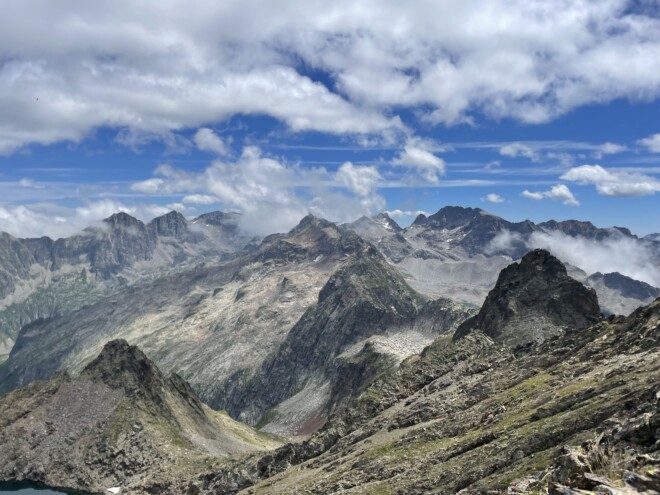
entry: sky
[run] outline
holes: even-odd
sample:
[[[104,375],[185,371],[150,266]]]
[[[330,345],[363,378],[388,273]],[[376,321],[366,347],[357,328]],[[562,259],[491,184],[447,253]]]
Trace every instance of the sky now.
[[[0,0],[0,229],[19,237],[68,236],[120,210],[146,220],[174,209],[191,218],[210,210],[241,211],[245,228],[261,235],[291,228],[308,212],[340,223],[384,211],[405,226],[420,212],[432,213],[446,205],[479,207],[510,220],[586,219],[600,226],[626,226],[639,236],[660,231],[660,4],[655,0],[455,0],[401,1],[184,0],[90,2],[84,0]]]

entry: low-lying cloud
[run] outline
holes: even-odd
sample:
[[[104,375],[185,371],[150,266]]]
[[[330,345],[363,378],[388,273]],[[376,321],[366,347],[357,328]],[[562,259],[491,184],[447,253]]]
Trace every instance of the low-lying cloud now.
[[[582,236],[572,237],[560,231],[534,232],[527,238],[523,238],[520,234],[506,230],[501,232],[491,241],[490,248],[492,252],[506,252],[524,246],[530,249],[542,248],[547,250],[564,262],[578,267],[590,275],[597,272],[605,273],[618,272],[631,278],[645,282],[656,287],[660,287],[660,265],[658,261],[658,253],[654,253],[648,244],[636,239],[616,234],[599,241],[588,239]]]

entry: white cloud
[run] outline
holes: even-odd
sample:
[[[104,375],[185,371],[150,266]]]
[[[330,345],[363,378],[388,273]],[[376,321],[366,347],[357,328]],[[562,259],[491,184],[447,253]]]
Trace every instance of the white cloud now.
[[[392,165],[410,168],[416,171],[425,180],[434,184],[439,182],[439,176],[445,175],[445,161],[433,154],[434,149],[429,147],[428,143],[418,139],[409,139],[404,148],[392,161]]]
[[[426,216],[430,215],[426,212],[421,210],[406,210],[396,209],[394,210],[389,210],[385,212],[392,218],[415,217],[421,214]]]
[[[501,195],[494,193],[488,193],[485,198],[481,199],[492,203],[501,203],[505,201],[505,200]]]
[[[551,189],[547,191],[533,192],[525,190],[520,194],[526,198],[535,200],[550,199],[554,199],[562,201],[564,205],[579,206],[580,204],[568,187],[563,184],[558,184],[551,187]]]
[[[638,141],[639,144],[647,148],[650,152],[655,153],[660,153],[660,133],[658,133],[647,137]]]
[[[183,195],[182,204],[200,204],[221,203],[223,209],[240,211],[242,225],[249,232],[262,235],[289,230],[309,211],[326,218],[340,222],[351,221],[364,214],[371,215],[383,209],[386,203],[375,191],[381,176],[375,166],[356,166],[349,162],[343,164],[334,175],[323,169],[307,169],[265,156],[259,148],[247,146],[236,161],[216,160],[202,172],[189,172],[166,165],[159,166],[155,171],[156,177],[134,184],[132,189],[157,195]],[[339,187],[341,191],[332,190]]]
[[[650,176],[637,173],[632,173],[624,171],[614,171],[608,170],[598,165],[582,165],[569,170],[562,175],[561,179],[570,181],[585,185],[587,184],[595,185],[598,192],[603,195],[610,196],[639,196],[652,195],[660,190],[660,181]]]
[[[162,179],[158,178],[153,178],[138,182],[131,185],[131,189],[135,191],[140,192],[147,194],[155,194],[159,192],[166,182]]]
[[[504,252],[523,246],[529,249],[541,248],[549,251],[563,262],[569,263],[582,269],[588,274],[598,272],[605,273],[618,272],[634,279],[646,282],[656,287],[660,287],[660,269],[656,258],[647,245],[637,239],[615,235],[599,240],[591,240],[580,236],[572,237],[560,231],[535,232],[526,240],[519,234],[504,230],[497,235],[490,243],[490,252]]]
[[[0,205],[0,231],[7,232],[17,237],[35,237],[48,236],[52,238],[57,238],[71,236],[92,225],[99,225],[102,219],[106,218],[119,211],[123,211],[144,221],[148,221],[157,216],[167,213],[170,209],[160,205],[127,205],[114,200],[106,199],[87,203],[77,207],[66,207],[50,203],[42,203],[27,205]]]
[[[212,152],[218,155],[226,155],[230,152],[227,145],[212,129],[206,128],[200,128],[196,133],[192,139],[199,150]]]
[[[379,173],[375,166],[355,166],[350,162],[346,162],[340,166],[336,174],[336,179],[350,190],[359,196],[367,196],[372,193],[376,185],[382,179]]]
[[[601,145],[598,151],[600,154],[605,155],[619,154],[627,150],[627,147],[616,143],[606,142]]]
[[[660,94],[660,19],[621,0],[562,0],[512,3],[505,0],[415,2],[338,0],[331,3],[279,0],[265,3],[252,0],[198,1],[193,8],[184,0],[157,1],[72,4],[65,0],[5,4],[0,25],[0,152],[10,153],[27,144],[82,140],[101,125],[130,130],[124,137],[167,136],[184,129],[202,128],[237,114],[270,115],[295,131],[311,130],[339,134],[379,134],[404,130],[395,112],[410,109],[421,112],[424,120],[447,123],[471,122],[486,116],[496,119],[511,118],[524,122],[545,122],[582,105],[603,103],[620,98],[649,101]],[[332,84],[317,83],[298,69],[304,65],[325,73]]]
[[[187,195],[182,199],[182,203],[188,204],[207,205],[213,204],[219,202],[218,198],[212,196],[201,194],[190,194],[192,195]]]
[[[539,155],[537,151],[528,145],[523,143],[510,143],[501,147],[499,151],[500,155],[514,158],[519,157],[524,157],[529,159],[533,161],[539,161]]]

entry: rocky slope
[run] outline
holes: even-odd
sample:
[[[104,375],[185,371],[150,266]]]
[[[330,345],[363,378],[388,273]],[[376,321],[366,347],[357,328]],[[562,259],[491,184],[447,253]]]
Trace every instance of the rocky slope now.
[[[100,493],[117,486],[129,494],[134,486],[156,486],[174,481],[215,465],[220,466],[227,456],[272,448],[279,444],[276,438],[258,433],[203,405],[186,382],[176,374],[166,378],[140,350],[122,341],[112,341],[107,344],[97,358],[87,365],[81,374],[75,378],[63,373],[46,382],[38,382],[0,398],[0,480],[39,482],[46,485]]]
[[[364,372],[362,379],[349,382],[343,377],[352,374],[348,370],[377,361],[381,370],[392,366],[426,346],[441,333],[451,331],[471,313],[461,306],[444,300],[433,307],[439,323],[415,317],[425,312],[425,300],[411,289],[374,248],[354,234],[310,215],[289,233],[268,236],[255,250],[224,263],[197,267],[141,285],[131,286],[85,308],[24,327],[8,360],[0,366],[0,390],[9,390],[49,376],[64,368],[78,373],[109,339],[123,338],[140,346],[164,371],[181,373],[211,407],[229,410],[234,417],[285,435],[307,435],[322,425],[329,412],[376,375],[375,371]],[[289,377],[289,383],[264,380],[268,375]],[[295,363],[286,357],[293,351],[298,357]],[[284,412],[296,410],[295,418]]]
[[[587,327],[600,320],[600,309],[595,291],[568,276],[566,269],[562,263],[545,250],[534,250],[525,255],[519,263],[514,263],[501,272],[495,286],[488,295],[478,314],[461,324],[453,337],[461,338],[474,331],[478,330],[498,342],[502,342],[512,347],[523,346],[532,343],[540,343],[567,330],[576,331]]]
[[[407,359],[397,371],[374,382],[347,408],[307,442],[288,445],[264,456],[253,456],[241,463],[241,476],[236,477],[237,465],[201,475],[197,480],[180,484],[180,490],[195,484],[203,493],[292,494],[356,493],[365,494],[520,494],[524,493],[577,494],[656,494],[660,487],[660,299],[626,317],[614,317],[581,330],[574,330],[517,352],[477,331],[457,340],[448,336],[439,338],[418,357]]]
[[[238,215],[219,212],[205,214],[189,222],[180,213],[172,212],[146,224],[125,213],[117,213],[103,221],[101,226],[87,228],[77,236],[55,240],[46,237],[35,239],[17,239],[4,233],[0,233],[0,355],[10,351],[21,327],[36,320],[66,313],[99,300],[129,284],[140,282],[169,271],[176,271],[187,265],[223,258],[243,248],[250,241],[238,228]]]
[[[372,219],[364,217],[346,226],[374,244],[403,275],[412,287],[431,298],[446,297],[480,306],[494,285],[500,271],[530,250],[535,236],[544,235],[569,237],[579,241],[601,243],[605,246],[620,241],[644,251],[660,264],[660,243],[649,235],[641,240],[622,227],[599,228],[590,223],[571,220],[559,222],[551,221],[538,224],[528,221],[513,223],[478,208],[467,208],[447,206],[430,216],[420,215],[407,229],[400,229],[385,213]],[[620,286],[608,286],[585,274],[582,281],[596,289],[607,313],[628,314],[638,307],[651,302],[653,298],[625,295]]]
[[[18,429],[1,436],[13,424],[30,427],[19,434],[25,452],[42,445],[64,457],[66,463],[49,465],[42,473],[61,473],[70,487],[83,488],[98,478],[104,488],[109,483],[126,483],[133,493],[186,494],[324,494],[328,493],[393,494],[516,494],[521,493],[578,494],[654,494],[660,490],[660,299],[626,317],[615,316],[584,326],[594,314],[594,293],[569,279],[557,260],[542,252],[533,252],[503,272],[488,304],[486,323],[496,321],[495,340],[471,325],[466,335],[443,333],[419,354],[403,360],[400,365],[360,383],[359,394],[332,411],[329,421],[307,441],[288,444],[266,453],[257,452],[220,459],[202,453],[194,435],[183,433],[185,448],[172,440],[150,443],[155,433],[169,428],[148,429],[172,411],[199,418],[199,403],[180,380],[166,381],[142,356],[125,344],[112,344],[75,379],[61,374],[48,383],[39,382],[0,398],[0,442],[17,435]],[[137,430],[147,432],[145,443],[119,444],[131,454],[113,464],[93,446],[90,466],[81,462],[80,450],[69,447],[61,453],[45,441],[50,430],[77,445],[99,445],[88,441],[93,431],[108,431],[108,427],[87,428],[87,422],[58,421],[52,429],[44,417],[60,417],[54,404],[67,404],[66,414],[88,414],[71,408],[73,394],[51,399],[67,389],[58,382],[91,385],[74,393],[91,394],[89,415],[102,417],[108,407],[97,413],[94,404],[114,405],[112,393],[129,396],[141,412]],[[370,267],[352,268],[347,264],[327,281],[318,302],[304,313],[327,314],[328,322],[357,314],[367,307],[370,315],[390,299],[382,283],[364,283]],[[333,357],[333,336],[340,336],[344,324],[321,325],[330,335],[306,325],[303,316],[300,331],[316,341],[300,341],[309,357],[297,353],[294,365],[286,369],[296,381],[316,359],[316,344]],[[291,256],[303,256],[302,244],[330,253],[310,240],[329,236],[336,244],[352,250],[353,240],[336,238],[334,231],[306,230],[311,226],[328,227],[316,219],[309,219],[293,234],[297,244],[290,247],[284,238],[271,239],[268,245]],[[404,284],[379,271],[382,277],[401,291],[396,314],[416,313],[415,323],[394,322],[402,328],[424,327],[443,313],[443,301],[418,305]],[[563,330],[520,346],[516,340],[500,339],[514,331],[533,336],[518,317],[528,313],[556,318]],[[357,365],[343,378],[360,377],[379,361],[370,361],[378,345],[372,336],[365,343],[343,351],[348,366]],[[41,479],[31,460],[18,462],[12,454],[5,479],[14,477],[14,465],[32,479]],[[146,450],[157,466],[135,466],[126,459],[141,459]],[[366,290],[365,305],[343,305],[342,300],[354,300]],[[288,384],[288,375],[281,374],[268,385]],[[71,477],[72,466],[83,466],[77,478]],[[569,305],[557,314],[553,301]],[[268,248],[256,256],[274,259]],[[347,318],[347,326],[358,320],[365,327],[366,321]],[[133,415],[125,423],[133,430]],[[59,477],[45,480],[57,485]]]

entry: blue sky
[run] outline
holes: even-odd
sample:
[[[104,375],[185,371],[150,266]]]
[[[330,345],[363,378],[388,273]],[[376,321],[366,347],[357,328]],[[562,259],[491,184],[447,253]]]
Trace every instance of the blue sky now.
[[[660,231],[660,20],[656,2],[626,0],[529,2],[486,0],[427,2],[301,2],[281,0],[267,4],[243,2],[118,2],[112,7],[75,1],[8,2],[0,26],[0,229],[18,236],[67,236],[121,209],[146,220],[174,208],[191,217],[213,209],[243,211],[246,227],[260,234],[289,229],[308,211],[340,222],[386,210],[404,226],[420,211],[432,213],[447,204],[481,207],[511,220],[581,219],[603,226],[626,226],[641,235]]]

